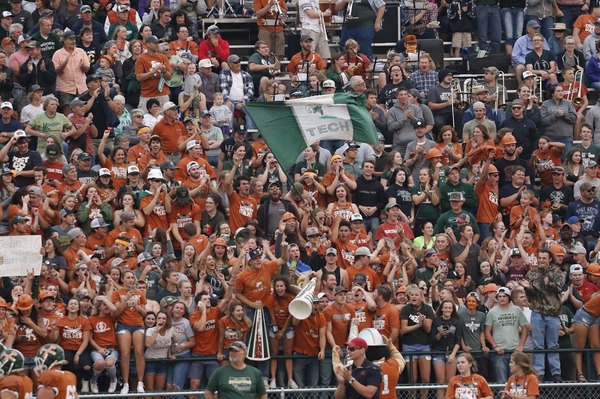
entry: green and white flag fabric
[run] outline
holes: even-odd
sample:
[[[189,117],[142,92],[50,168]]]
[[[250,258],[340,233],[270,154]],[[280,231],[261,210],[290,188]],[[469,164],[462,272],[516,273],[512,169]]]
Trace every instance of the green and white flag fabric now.
[[[308,146],[317,141],[326,140],[340,140],[353,141],[377,144],[377,134],[373,121],[365,107],[357,103],[356,97],[346,93],[317,96],[278,102],[248,102],[245,107],[257,128],[284,170],[289,170],[291,166],[295,164],[297,158]]]

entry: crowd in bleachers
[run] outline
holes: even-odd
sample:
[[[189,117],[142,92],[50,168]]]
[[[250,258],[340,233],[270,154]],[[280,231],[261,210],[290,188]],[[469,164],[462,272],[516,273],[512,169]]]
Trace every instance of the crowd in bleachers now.
[[[231,343],[246,340],[249,352],[263,347],[250,332],[257,319],[265,319],[264,340],[269,340],[271,353],[289,356],[285,361],[257,361],[268,388],[333,385],[332,348],[345,348],[350,333],[373,327],[410,357],[402,382],[445,383],[469,370],[466,363],[478,362],[483,378],[504,383],[515,370],[510,353],[546,349],[600,347],[600,243],[600,105],[589,106],[587,86],[600,89],[600,4],[569,0],[526,5],[518,1],[430,2],[407,10],[414,33],[404,36],[381,73],[373,73],[373,36],[381,29],[386,10],[384,1],[352,2],[341,0],[324,12],[314,0],[299,0],[300,50],[283,67],[287,4],[282,0],[256,0],[252,11],[236,5],[235,12],[256,17],[260,37],[246,66],[214,25],[203,31],[200,21],[208,13],[219,13],[220,4],[202,0],[141,1],[11,0],[0,13],[0,202],[0,235],[41,237],[43,262],[40,271],[2,279],[0,290],[0,343],[22,352],[28,373],[42,344],[57,343],[64,348],[67,369],[77,374],[80,392],[200,389],[228,357]],[[369,112],[377,132],[377,144],[337,140],[313,142],[290,169],[284,171],[260,134],[261,123],[245,113],[247,103],[347,92]],[[480,81],[472,80],[466,90],[453,73],[419,48],[419,39],[450,36],[455,55],[471,46],[471,32],[476,32],[481,50],[499,53],[502,36],[520,84],[514,96],[502,85],[504,71],[489,65]],[[537,353],[532,356],[535,374],[549,381],[598,379],[584,367],[600,372],[600,352],[593,354],[593,365],[584,365],[580,352]],[[315,278],[312,312],[306,319],[292,317],[289,302]],[[342,19],[340,48],[330,53],[324,20],[335,13]],[[519,367],[529,371],[526,361],[517,356]],[[463,352],[472,352],[475,360],[458,356]]]

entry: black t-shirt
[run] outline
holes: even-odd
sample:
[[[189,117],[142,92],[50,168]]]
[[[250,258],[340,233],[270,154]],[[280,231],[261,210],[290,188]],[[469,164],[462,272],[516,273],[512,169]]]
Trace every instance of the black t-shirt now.
[[[531,171],[529,171],[529,166],[527,162],[517,157],[515,160],[508,160],[504,158],[501,158],[493,162],[499,172],[499,189],[506,185],[511,184],[511,180],[509,178],[510,167],[515,166],[521,166],[525,168],[527,174],[531,174]]]
[[[546,186],[542,188],[540,196],[540,202],[542,203],[548,200],[551,204],[556,203],[568,206],[570,202],[574,201],[572,188],[564,184],[558,189],[553,185]],[[561,209],[552,212],[558,214],[562,218],[564,218],[566,209]]]
[[[437,103],[442,103],[448,101],[451,97],[451,88],[445,88],[438,84],[430,89],[427,96],[428,102]],[[452,106],[448,106],[441,109],[434,111],[432,111],[434,115],[441,116],[446,116],[451,115],[452,111]]]
[[[360,384],[367,386],[376,386],[378,389],[372,399],[379,399],[379,389],[382,379],[382,373],[380,367],[365,359],[365,360],[360,367],[352,366],[352,375]],[[346,399],[360,399],[365,397],[361,395],[347,382],[345,382],[345,388],[346,390],[345,395]]]
[[[232,160],[233,148],[236,142],[232,136],[231,138],[225,139],[222,143],[220,148],[221,152],[225,154],[225,158],[224,161]],[[243,143],[246,149],[246,153],[244,159],[249,160],[253,157],[253,149],[249,142],[245,141]]]
[[[13,152],[9,153],[9,164],[10,169],[17,171],[28,171],[32,170],[37,166],[42,166],[42,159],[40,154],[35,151],[29,150],[26,154],[21,154],[17,152]],[[15,179],[15,185],[19,187],[26,187],[35,183],[33,177],[17,176]]]

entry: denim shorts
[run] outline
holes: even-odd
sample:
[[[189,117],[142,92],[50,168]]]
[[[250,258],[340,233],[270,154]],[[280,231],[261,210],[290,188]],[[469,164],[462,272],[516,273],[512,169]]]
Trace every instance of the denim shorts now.
[[[93,361],[94,364],[98,362],[98,361],[102,361],[108,359],[109,357],[114,359],[115,361],[119,359],[119,353],[116,349],[112,348],[105,348],[109,350],[108,354],[102,354],[94,349],[91,353],[91,357]]]
[[[159,361],[146,361],[145,370],[145,374],[148,375],[166,375],[167,367],[163,362]]]
[[[432,355],[432,360],[433,364],[446,364],[447,362],[448,356],[444,354],[435,354],[437,355]]]
[[[417,344],[412,345],[408,344],[402,344],[402,352],[423,352],[423,354],[414,354],[409,356],[405,356],[406,361],[412,361],[412,359],[420,359],[431,360],[430,347],[429,345]]]
[[[584,324],[585,326],[589,328],[594,326],[600,324],[600,318],[592,315],[584,308],[586,307],[581,307],[576,313],[573,318],[573,322],[578,323]]]
[[[285,338],[290,339],[292,339],[294,336],[295,330],[293,326],[290,326],[286,329],[285,334]],[[274,333],[272,329],[270,329],[268,334],[270,338],[274,338],[276,334]]]
[[[116,328],[116,334],[122,334],[128,331],[132,334],[136,332],[136,331],[140,331],[144,334],[145,330],[144,326],[128,326],[121,323],[117,323]]]

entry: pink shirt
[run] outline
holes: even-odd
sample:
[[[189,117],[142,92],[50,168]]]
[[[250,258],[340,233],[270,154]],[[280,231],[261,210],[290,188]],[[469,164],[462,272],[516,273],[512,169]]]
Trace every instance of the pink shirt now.
[[[65,69],[61,73],[57,73],[56,87],[56,91],[66,93],[79,95],[87,91],[86,80],[86,75],[81,68],[81,64],[85,65],[89,70],[90,65],[89,58],[82,48],[75,48],[73,53],[68,53],[64,48],[56,51],[53,56],[52,60],[57,71],[67,58],[72,54]]]
[[[18,51],[14,53],[9,57],[9,67],[14,70],[15,69],[20,69],[20,68],[23,64],[29,57],[30,56],[28,52],[23,53],[19,51]]]

